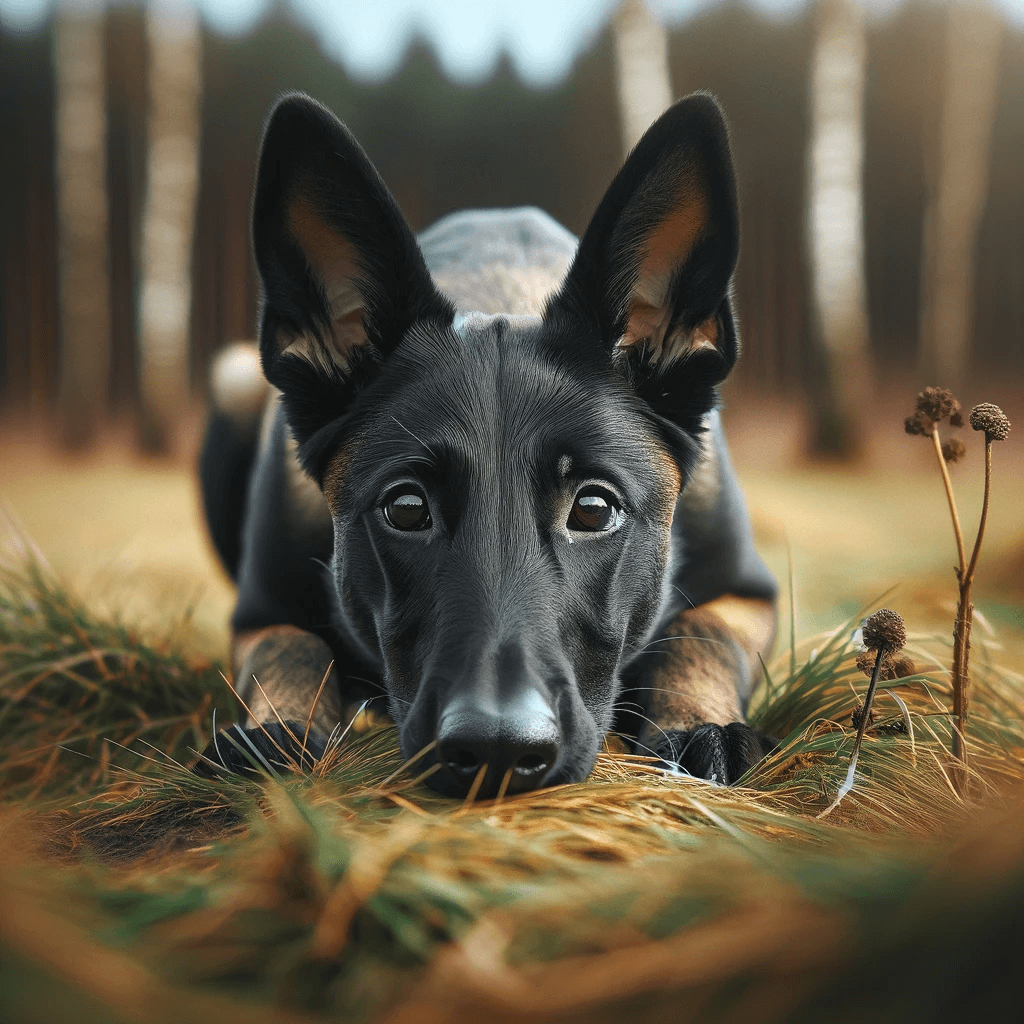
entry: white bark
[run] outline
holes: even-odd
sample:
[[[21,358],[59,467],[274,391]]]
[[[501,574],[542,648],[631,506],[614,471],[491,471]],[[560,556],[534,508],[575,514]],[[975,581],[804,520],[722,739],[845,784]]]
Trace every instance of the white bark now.
[[[922,370],[932,376],[934,383],[953,388],[964,385],[969,361],[977,233],[987,198],[991,140],[997,94],[1002,31],[1001,18],[982,0],[951,0],[947,26],[945,66],[935,189],[928,199],[924,222],[922,291],[921,354]]]
[[[629,153],[649,126],[672,102],[671,80],[668,62],[668,43],[665,28],[653,15],[643,0],[623,0],[613,20],[614,57],[624,152]]]
[[[88,443],[105,413],[108,396],[111,343],[108,217],[106,182],[106,132],[103,21],[102,9],[61,12],[56,23],[56,160],[61,342],[59,380],[59,401],[66,439],[76,447]]]
[[[833,422],[819,439],[826,449],[856,447],[857,411],[871,385],[864,263],[863,206],[863,112],[865,39],[862,15],[852,0],[826,0],[819,12],[818,29],[812,57],[811,90],[811,132],[808,167],[808,239],[816,330],[822,350],[823,379],[814,386],[822,392],[822,414]]]
[[[147,34],[150,52],[147,181],[142,223],[139,375],[146,441],[151,447],[163,448],[172,445],[175,427],[189,404],[189,351],[191,296],[191,267],[199,156],[200,42],[199,22],[194,7],[171,0],[157,0],[147,11]]]

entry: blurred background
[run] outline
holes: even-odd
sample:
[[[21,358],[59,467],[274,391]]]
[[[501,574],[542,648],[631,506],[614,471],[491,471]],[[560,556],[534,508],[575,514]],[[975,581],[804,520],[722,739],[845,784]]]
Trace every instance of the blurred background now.
[[[699,88],[716,93],[730,120],[741,194],[743,243],[735,287],[745,354],[726,391],[726,418],[762,545],[783,577],[790,541],[808,628],[828,623],[891,584],[916,580],[918,598],[952,599],[952,541],[928,445],[901,432],[916,391],[929,383],[953,387],[964,402],[997,401],[1019,423],[1024,409],[1024,6],[1021,0],[621,0],[477,0],[314,3],[310,0],[121,3],[0,0],[0,496],[59,566],[130,565],[180,590],[183,578],[212,598],[211,621],[221,621],[231,590],[213,568],[195,511],[189,471],[202,421],[206,366],[222,343],[253,336],[259,293],[246,224],[256,153],[265,111],[281,91],[303,89],[335,110],[361,141],[416,230],[458,207],[537,204],[579,234],[630,145],[672,99]],[[1019,430],[996,454],[1007,466],[996,482],[989,546],[992,564],[978,579],[993,615],[1019,626],[1024,595],[1024,468]],[[981,445],[959,472],[966,520],[977,514]]]

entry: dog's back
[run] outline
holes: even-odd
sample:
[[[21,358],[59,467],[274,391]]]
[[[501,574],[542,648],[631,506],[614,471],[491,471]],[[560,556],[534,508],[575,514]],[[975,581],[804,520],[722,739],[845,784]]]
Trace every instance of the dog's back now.
[[[418,239],[427,266],[439,288],[451,297],[459,311],[489,314],[541,315],[546,300],[561,284],[577,246],[577,238],[543,211],[533,206],[512,209],[470,210],[448,215],[423,232]]]

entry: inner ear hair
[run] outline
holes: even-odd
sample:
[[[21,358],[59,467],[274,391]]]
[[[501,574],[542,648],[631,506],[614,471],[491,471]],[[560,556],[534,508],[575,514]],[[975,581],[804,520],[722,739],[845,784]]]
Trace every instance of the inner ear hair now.
[[[306,333],[278,338],[279,354],[295,354],[327,369],[348,369],[353,351],[370,344],[363,320],[365,302],[358,286],[360,274],[358,253],[354,245],[328,223],[302,188],[297,187],[287,205],[287,231],[301,252],[323,295],[327,313],[327,334],[323,337],[311,337]]]
[[[717,347],[720,328],[716,313],[695,324],[685,322],[687,298],[682,277],[692,255],[708,231],[711,218],[707,193],[699,165],[692,159],[654,174],[641,188],[631,204],[644,219],[651,216],[652,208],[661,214],[647,230],[641,229],[635,252],[635,276],[628,299],[623,333],[616,346],[618,352],[644,349],[647,359],[654,363],[676,358],[701,346]]]

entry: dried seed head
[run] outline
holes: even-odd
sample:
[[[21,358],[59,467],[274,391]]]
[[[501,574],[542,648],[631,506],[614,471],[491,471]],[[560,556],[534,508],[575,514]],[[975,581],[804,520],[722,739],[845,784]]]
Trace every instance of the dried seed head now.
[[[951,439],[942,443],[941,449],[942,455],[946,463],[952,464],[957,462],[967,454],[967,448],[959,439]]]
[[[930,435],[934,427],[934,423],[925,413],[918,411],[912,416],[905,418],[904,425],[906,433],[910,435],[921,435],[926,436]]]
[[[860,703],[854,710],[851,715],[853,726],[859,730],[864,716],[864,704]],[[872,710],[868,716],[868,726],[874,722],[874,714]]]
[[[895,611],[888,609],[881,609],[865,619],[862,626],[862,633],[865,646],[871,649],[883,648],[889,653],[893,653],[901,649],[906,644],[906,632],[904,623],[901,616]]]
[[[975,431],[985,431],[986,441],[1005,440],[1010,430],[1010,423],[1007,417],[1000,407],[991,403],[981,403],[972,409],[970,415],[970,424]]]
[[[872,675],[876,657],[876,652],[871,650],[865,650],[857,654],[856,661],[857,668],[865,675],[870,677]]]
[[[905,678],[915,674],[917,670],[914,662],[908,657],[902,656],[893,660],[892,665],[894,674],[896,678]]]
[[[961,406],[949,389],[933,387],[928,387],[918,394],[916,402],[916,410],[923,413],[936,424],[949,417],[959,413]]]
[[[883,655],[879,668],[879,681],[890,681],[915,674],[916,667],[911,659],[905,656],[894,659],[887,649]],[[870,678],[873,674],[877,653],[876,648],[859,652],[856,657],[857,668],[866,676]]]

